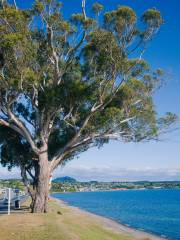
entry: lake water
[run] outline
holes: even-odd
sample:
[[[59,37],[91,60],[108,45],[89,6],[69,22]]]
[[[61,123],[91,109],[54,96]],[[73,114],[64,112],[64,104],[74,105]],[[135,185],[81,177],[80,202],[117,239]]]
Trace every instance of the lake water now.
[[[158,235],[163,236],[169,239],[176,240],[180,240],[180,190],[177,189],[171,190],[160,189],[162,190],[132,190],[122,191],[100,192],[92,192],[70,193],[55,193],[51,195],[66,202],[70,205],[75,206],[93,213],[110,218],[118,222],[129,226],[138,229]]]

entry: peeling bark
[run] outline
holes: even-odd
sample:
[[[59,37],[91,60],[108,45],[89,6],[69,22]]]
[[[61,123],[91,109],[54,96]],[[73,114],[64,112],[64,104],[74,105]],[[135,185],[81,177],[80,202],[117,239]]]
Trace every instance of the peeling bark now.
[[[49,185],[50,175],[49,166],[47,150],[39,155],[39,168],[37,182],[35,188],[35,197],[32,209],[33,214],[34,213],[44,213],[48,212],[48,207],[49,189]]]

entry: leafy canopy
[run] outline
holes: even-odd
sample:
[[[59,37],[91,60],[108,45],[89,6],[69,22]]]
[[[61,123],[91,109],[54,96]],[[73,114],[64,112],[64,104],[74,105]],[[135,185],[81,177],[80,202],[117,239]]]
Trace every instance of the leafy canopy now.
[[[31,169],[37,164],[33,163],[37,159],[42,150],[48,151],[51,170],[71,159],[76,155],[92,146],[100,146],[112,139],[128,142],[132,141],[136,142],[144,140],[156,139],[159,133],[164,127],[168,127],[175,119],[175,115],[170,113],[158,120],[153,101],[154,91],[158,89],[162,82],[163,73],[160,69],[152,71],[149,65],[142,57],[147,44],[155,35],[163,22],[160,12],[155,9],[150,9],[143,13],[140,23],[134,10],[126,6],[121,6],[111,12],[104,12],[104,7],[96,2],[92,7],[92,16],[86,16],[85,1],[82,2],[82,13],[73,14],[69,19],[64,19],[62,4],[56,0],[35,0],[32,9],[24,10],[1,0],[0,15],[0,128],[1,162],[10,167],[18,165]]]

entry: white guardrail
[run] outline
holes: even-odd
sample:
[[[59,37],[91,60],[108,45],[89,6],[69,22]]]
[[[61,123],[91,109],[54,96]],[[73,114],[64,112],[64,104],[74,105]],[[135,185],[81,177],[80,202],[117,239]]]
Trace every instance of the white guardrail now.
[[[20,206],[20,201],[24,199],[27,195],[26,194],[22,194],[19,190],[20,189],[16,189],[6,188],[7,189],[3,189],[3,194],[2,192],[0,202],[2,206],[7,206],[7,214],[10,215],[11,211],[11,207],[14,203],[15,205],[16,206],[15,202],[18,201],[17,207],[19,210]]]

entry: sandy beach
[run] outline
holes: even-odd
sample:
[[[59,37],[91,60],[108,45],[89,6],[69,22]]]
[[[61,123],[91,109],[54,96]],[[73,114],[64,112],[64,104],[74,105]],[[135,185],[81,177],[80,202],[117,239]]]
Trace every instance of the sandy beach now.
[[[63,206],[63,208],[70,209],[75,213],[73,214],[81,215],[92,218],[97,224],[106,229],[115,233],[124,234],[122,235],[127,235],[127,237],[131,237],[132,239],[143,240],[162,240],[167,238],[165,238],[156,236],[152,234],[147,233],[143,231],[137,230],[126,226],[110,219],[88,212],[77,207],[74,207],[69,205],[65,202],[61,200],[55,198],[51,198],[54,200],[61,206]]]

